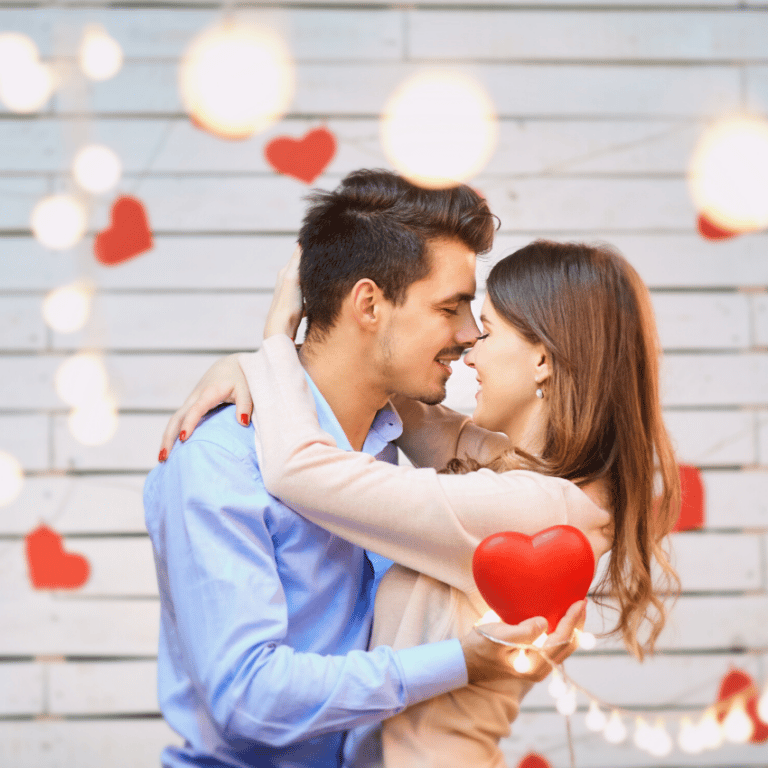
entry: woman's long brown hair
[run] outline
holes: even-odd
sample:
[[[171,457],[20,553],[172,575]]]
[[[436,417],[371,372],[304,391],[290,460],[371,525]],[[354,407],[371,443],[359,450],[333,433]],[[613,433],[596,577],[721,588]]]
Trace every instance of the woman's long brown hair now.
[[[544,449],[538,457],[513,448],[487,466],[497,471],[522,468],[572,480],[579,485],[604,477],[610,489],[615,523],[615,538],[607,568],[598,589],[617,601],[618,623],[610,634],[621,634],[628,649],[640,659],[653,648],[667,616],[660,596],[679,591],[679,580],[664,551],[661,540],[671,531],[680,509],[680,483],[674,454],[662,417],[659,387],[660,350],[649,292],[633,267],[612,246],[554,242],[538,240],[496,263],[487,280],[487,292],[496,312],[532,343],[543,343],[549,357],[551,375],[544,388],[549,408]],[[460,472],[478,468],[478,464],[455,460],[447,469]],[[652,560],[659,564],[656,585],[652,573]]]

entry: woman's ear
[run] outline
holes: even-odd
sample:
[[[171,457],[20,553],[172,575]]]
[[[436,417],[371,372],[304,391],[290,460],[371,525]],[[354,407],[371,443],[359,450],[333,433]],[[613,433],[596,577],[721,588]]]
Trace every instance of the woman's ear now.
[[[536,344],[534,355],[534,377],[537,385],[542,385],[549,379],[551,372],[549,362],[549,356],[545,347],[541,344]]]

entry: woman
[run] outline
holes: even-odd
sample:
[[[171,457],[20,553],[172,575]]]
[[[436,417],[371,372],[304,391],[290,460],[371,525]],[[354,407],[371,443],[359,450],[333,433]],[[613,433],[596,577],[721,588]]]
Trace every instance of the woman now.
[[[292,320],[269,323],[261,353],[239,357],[250,388],[280,393],[267,407],[263,397],[254,410],[261,471],[268,490],[324,528],[401,563],[389,570],[378,591],[372,644],[400,647],[457,636],[471,627],[487,609],[472,582],[471,556],[479,540],[499,530],[518,530],[530,534],[556,523],[569,523],[585,530],[597,558],[612,549],[602,585],[618,605],[616,629],[636,657],[652,650],[664,622],[664,608],[650,576],[653,558],[669,582],[677,579],[660,545],[680,507],[677,470],[662,419],[658,388],[658,348],[649,295],[638,275],[623,257],[609,247],[538,241],[499,261],[490,272],[481,318],[484,332],[464,361],[476,371],[480,389],[472,427],[460,414],[398,398],[392,400],[408,429],[402,447],[417,466],[427,460],[446,465],[448,474],[388,465],[364,455],[338,450],[320,429],[292,343],[277,331],[294,331],[298,315],[294,304]],[[412,707],[383,724],[384,757],[387,768],[406,766],[503,766],[498,740],[507,734],[527,686],[515,680],[467,687]],[[518,494],[537,473],[568,479],[561,497],[531,509],[528,517],[512,519],[503,506],[513,486]],[[568,496],[589,483],[605,489],[605,510],[594,504],[589,519],[572,519]],[[443,450],[432,439],[428,458],[419,444],[438,423]],[[399,514],[397,531],[402,534],[402,509],[408,509],[405,535],[392,539],[391,514]],[[505,445],[479,428],[507,434]],[[660,494],[655,501],[654,481],[658,473]],[[323,497],[323,510],[311,509]]]

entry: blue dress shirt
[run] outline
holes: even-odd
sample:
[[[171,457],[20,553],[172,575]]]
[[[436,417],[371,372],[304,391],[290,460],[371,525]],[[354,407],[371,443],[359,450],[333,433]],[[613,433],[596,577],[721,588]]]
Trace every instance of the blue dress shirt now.
[[[184,747],[167,746],[161,760],[167,768],[195,766],[230,768],[336,768],[349,765],[342,755],[346,729],[372,724],[400,712],[407,706],[467,684],[467,672],[459,641],[453,640],[397,651],[383,645],[368,652],[375,588],[379,580],[365,551],[311,523],[265,492],[258,465],[252,427],[239,426],[231,407],[220,407],[203,421],[184,444],[176,444],[167,461],[150,472],[144,491],[146,524],[153,544],[161,605],[158,669],[158,699],[166,720],[185,740]],[[384,409],[375,419],[362,450],[392,461],[397,449],[389,443],[403,430],[397,414]],[[352,448],[327,403],[308,377],[315,399],[321,427],[335,438],[339,447]]]

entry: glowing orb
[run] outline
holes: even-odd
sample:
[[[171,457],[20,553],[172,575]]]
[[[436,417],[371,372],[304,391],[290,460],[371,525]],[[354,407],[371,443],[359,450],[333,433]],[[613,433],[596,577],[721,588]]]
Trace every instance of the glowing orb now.
[[[270,30],[230,22],[205,31],[193,40],[182,61],[180,72],[180,87],[183,103],[193,119],[203,128],[225,138],[245,138],[277,121],[285,114],[293,94],[293,68],[288,50],[282,40]]]
[[[83,205],[70,195],[55,195],[43,199],[34,208],[31,218],[31,225],[34,237],[46,247],[57,250],[65,250],[75,245],[84,236],[87,225],[87,216]]]
[[[385,108],[381,123],[381,138],[388,159],[398,171],[417,185],[428,188],[444,188],[454,186],[474,176],[485,166],[495,148],[498,130],[496,115],[492,101],[480,85],[468,76],[440,71],[426,71],[409,78],[394,94]]]
[[[9,504],[17,498],[21,491],[24,481],[24,474],[22,466],[14,456],[4,451],[0,451],[0,506]]]
[[[734,232],[748,232],[768,227],[768,120],[756,117],[738,117],[724,120],[715,125],[704,134],[693,154],[689,174],[689,182],[692,196],[698,211],[717,227]]]
[[[80,67],[86,76],[95,81],[104,81],[116,75],[122,67],[123,61],[123,52],[118,42],[108,34],[102,26],[93,24],[86,27],[80,48],[79,55]]]
[[[101,145],[89,145],[80,150],[75,157],[73,164],[73,175],[78,184],[87,191],[96,194],[105,192],[115,187],[120,179],[122,171],[122,164],[117,154],[111,148]]]
[[[0,33],[0,99],[10,111],[21,113],[28,113],[36,111],[48,101],[54,88],[54,77],[51,67],[40,62],[38,50],[34,42],[28,36],[17,33]]]
[[[60,333],[71,333],[80,329],[84,326],[90,313],[91,300],[93,288],[81,282],[57,288],[50,292],[46,297],[43,303],[42,311],[45,322],[52,329]]]
[[[106,398],[73,409],[69,414],[68,423],[71,434],[81,443],[87,445],[101,445],[109,441],[115,434],[118,424],[117,410],[112,402]]]
[[[100,357],[91,353],[79,353],[63,361],[56,372],[54,382],[57,393],[61,399],[69,405],[78,406],[86,406],[90,403],[101,401],[106,398],[108,379],[106,371]]]

